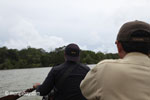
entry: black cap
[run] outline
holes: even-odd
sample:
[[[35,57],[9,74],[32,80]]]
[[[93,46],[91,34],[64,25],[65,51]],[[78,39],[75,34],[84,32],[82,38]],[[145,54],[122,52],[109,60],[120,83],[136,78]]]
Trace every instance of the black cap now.
[[[125,23],[120,29],[119,33],[118,34],[117,39],[118,41],[131,42],[150,42],[150,24],[149,24],[145,22],[139,21],[135,20],[137,21],[133,21]],[[138,37],[134,35],[134,33],[138,33]],[[145,32],[147,35],[144,35]]]
[[[68,45],[67,45],[65,49],[65,55],[68,61],[75,61],[75,62],[79,61],[80,49],[81,48],[77,47],[79,46],[73,43],[72,43]]]

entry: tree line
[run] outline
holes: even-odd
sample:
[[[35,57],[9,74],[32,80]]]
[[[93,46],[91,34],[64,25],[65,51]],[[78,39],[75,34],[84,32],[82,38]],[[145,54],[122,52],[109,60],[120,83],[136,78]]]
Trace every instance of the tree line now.
[[[57,48],[55,50],[48,52],[47,52],[43,49],[42,48],[38,49],[30,47],[25,48],[21,50],[13,49],[9,49],[6,47],[1,47],[0,50],[0,69],[15,69],[26,68],[45,67],[58,65],[64,62],[65,61],[64,56],[64,52],[65,46]],[[117,53],[108,53],[96,52],[88,50],[82,50],[80,56],[80,62],[86,64],[95,64],[102,60],[107,59],[117,59],[119,58]]]

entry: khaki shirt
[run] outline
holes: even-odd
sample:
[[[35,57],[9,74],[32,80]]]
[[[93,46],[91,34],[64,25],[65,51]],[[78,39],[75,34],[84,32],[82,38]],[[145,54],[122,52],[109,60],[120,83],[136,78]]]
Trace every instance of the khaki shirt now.
[[[97,64],[94,68],[90,70],[82,82],[81,81],[80,87],[83,94],[88,100],[150,100],[150,59],[148,56],[141,53],[133,52],[135,53],[128,53],[123,59],[113,60],[105,60]]]

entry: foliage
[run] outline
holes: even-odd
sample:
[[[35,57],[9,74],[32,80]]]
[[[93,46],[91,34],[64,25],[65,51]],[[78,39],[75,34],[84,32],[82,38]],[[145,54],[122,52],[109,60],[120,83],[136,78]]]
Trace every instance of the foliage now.
[[[48,52],[42,49],[39,49],[28,47],[21,50],[13,49],[9,49],[6,47],[1,47],[0,50],[0,69],[7,69],[24,68],[25,68],[43,67],[54,66],[63,63],[65,61],[64,56],[64,50],[65,46],[57,48],[55,50]],[[81,63],[90,64],[95,64],[102,60],[107,59],[118,59],[118,54],[109,53],[105,54],[101,52],[98,52],[96,53],[92,51],[88,50],[82,50],[81,54],[80,55],[80,61]]]

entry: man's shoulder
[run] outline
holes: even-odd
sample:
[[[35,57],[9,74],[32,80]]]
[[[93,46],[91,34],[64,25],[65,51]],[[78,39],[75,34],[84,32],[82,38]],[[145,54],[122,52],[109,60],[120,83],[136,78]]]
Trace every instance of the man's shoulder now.
[[[122,59],[108,59],[101,61],[95,66],[107,66],[105,65],[109,66],[110,65],[111,66],[117,64],[121,64],[123,62]]]
[[[101,64],[114,63],[118,63],[122,60],[118,59],[108,59],[101,61],[97,64]]]
[[[114,68],[116,68],[116,64],[118,66],[117,64],[120,64],[121,60],[122,59],[107,59],[102,61],[101,61],[94,66],[91,70],[94,72],[98,72],[96,71],[101,70],[102,71],[103,69],[103,71],[108,68],[116,69]]]
[[[85,64],[79,63],[80,67],[81,67],[86,70],[89,71],[91,69]]]
[[[78,63],[71,64],[66,62],[65,62],[61,64],[53,67],[53,70],[57,71],[67,69],[68,67],[68,66],[72,65],[73,66],[77,66],[83,69],[84,70],[85,70],[89,71],[90,69],[86,64]]]
[[[64,67],[65,63],[63,63],[58,65],[57,65],[52,68],[55,70],[62,70]]]

